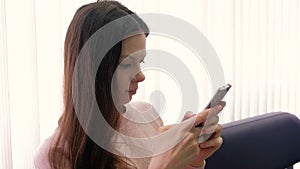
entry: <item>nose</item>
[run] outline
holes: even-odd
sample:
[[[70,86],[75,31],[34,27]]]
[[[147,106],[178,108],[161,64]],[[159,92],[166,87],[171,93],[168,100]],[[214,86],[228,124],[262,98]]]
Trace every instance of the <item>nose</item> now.
[[[141,82],[145,80],[145,76],[141,71],[139,72],[133,77],[132,81],[135,82]]]

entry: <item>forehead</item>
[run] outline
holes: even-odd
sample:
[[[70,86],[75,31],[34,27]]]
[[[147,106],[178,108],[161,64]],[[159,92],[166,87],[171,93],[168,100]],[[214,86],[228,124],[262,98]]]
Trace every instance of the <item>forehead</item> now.
[[[121,53],[120,60],[122,60],[126,57],[132,54],[137,52],[140,55],[145,55],[146,53],[145,49],[146,43],[146,36],[143,34],[138,34],[123,40],[122,43],[122,49]]]

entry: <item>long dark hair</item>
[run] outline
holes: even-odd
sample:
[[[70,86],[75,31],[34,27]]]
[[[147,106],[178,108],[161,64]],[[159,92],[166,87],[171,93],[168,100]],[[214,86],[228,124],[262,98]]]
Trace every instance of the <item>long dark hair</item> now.
[[[131,168],[127,160],[105,150],[94,142],[86,133],[79,121],[75,110],[73,101],[72,88],[76,88],[72,84],[72,78],[74,74],[75,65],[81,50],[90,37],[98,30],[107,24],[121,17],[135,14],[127,8],[116,1],[100,1],[85,5],[79,8],[75,14],[68,28],[65,40],[64,53],[64,111],[59,121],[59,129],[55,138],[52,143],[49,153],[49,161],[52,168],[95,169]],[[119,123],[120,115],[114,105],[111,92],[111,84],[113,75],[118,65],[122,47],[122,41],[120,41],[109,50],[104,57],[97,71],[95,82],[95,94],[98,106],[104,118],[112,128],[117,129]],[[143,29],[147,37],[148,27],[141,19],[134,17]],[[80,101],[82,105],[89,104],[88,98],[85,98],[84,92],[81,92],[83,98]],[[90,77],[84,77],[88,79]]]

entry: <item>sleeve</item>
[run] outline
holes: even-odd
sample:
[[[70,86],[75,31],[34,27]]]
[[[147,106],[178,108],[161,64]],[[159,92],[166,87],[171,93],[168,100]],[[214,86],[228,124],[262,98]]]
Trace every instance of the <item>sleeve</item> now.
[[[48,158],[48,154],[50,149],[51,143],[58,131],[58,129],[56,129],[53,135],[50,136],[43,141],[38,147],[35,152],[34,157],[34,163],[35,169],[51,169],[50,164]]]

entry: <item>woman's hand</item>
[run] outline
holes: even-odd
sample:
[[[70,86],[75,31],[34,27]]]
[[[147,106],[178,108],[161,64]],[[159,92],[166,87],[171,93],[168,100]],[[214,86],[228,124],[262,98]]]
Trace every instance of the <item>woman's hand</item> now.
[[[181,169],[191,163],[198,155],[200,151],[198,140],[198,137],[202,129],[193,127],[190,131],[183,139],[183,140],[176,145],[176,146],[162,154],[154,157],[152,157],[151,161],[148,168],[151,169]],[[167,126],[164,126],[159,129],[159,133],[165,132],[166,131],[174,127],[176,125],[171,125]]]
[[[213,154],[220,148],[223,142],[223,140],[221,136],[222,128],[222,126],[218,124],[217,124],[219,120],[218,116],[217,116],[219,112],[221,112],[226,105],[226,102],[222,101],[218,107],[212,108],[216,110],[210,110],[211,112],[208,119],[210,119],[205,122],[205,127],[203,128],[203,132],[206,134],[212,134],[208,140],[203,143],[199,144],[200,150],[200,152],[193,162],[189,165],[191,166],[196,167],[200,166],[199,167],[204,165],[204,160],[211,156]]]
[[[189,165],[194,167],[203,166],[204,164],[204,160],[211,156],[213,154],[220,148],[223,142],[223,141],[222,137],[220,137],[222,129],[222,126],[218,124],[218,125],[210,139],[203,143],[199,144],[200,150],[200,152],[193,162]]]
[[[220,137],[222,128],[220,125],[217,125],[218,121],[218,118],[211,118],[213,117],[217,117],[217,114],[222,110],[225,105],[225,102],[221,102],[219,108],[213,110],[211,109],[207,109],[202,112],[197,114],[192,128],[183,139],[183,140],[171,149],[159,155],[152,158],[150,163],[148,169],[181,169],[189,165],[196,167],[204,165],[204,160],[210,156],[221,146],[222,142],[222,138]],[[199,145],[198,139],[202,128],[198,127],[194,127],[200,124],[205,122],[206,129],[211,129],[211,131],[208,130],[206,133],[208,134],[212,133],[212,136],[205,142]],[[159,134],[164,132],[180,124],[164,126],[159,129]],[[196,115],[189,114],[185,119],[186,120]],[[208,114],[212,120],[207,121]]]
[[[169,130],[174,129],[176,130],[173,133],[178,135],[185,134],[185,136],[177,145],[173,147],[169,150],[159,155],[152,158],[150,163],[148,169],[181,169],[187,166],[194,161],[199,154],[200,150],[198,138],[202,129],[195,126],[205,121],[210,110],[205,110],[199,114],[193,119],[187,123],[193,122],[189,128],[184,128],[190,125],[181,125],[184,123],[174,125],[164,126],[158,129],[158,133],[160,134]],[[166,144],[170,144],[174,143],[174,138],[169,137],[168,140],[164,140],[161,144],[165,143]],[[194,114],[190,117],[195,116]]]

